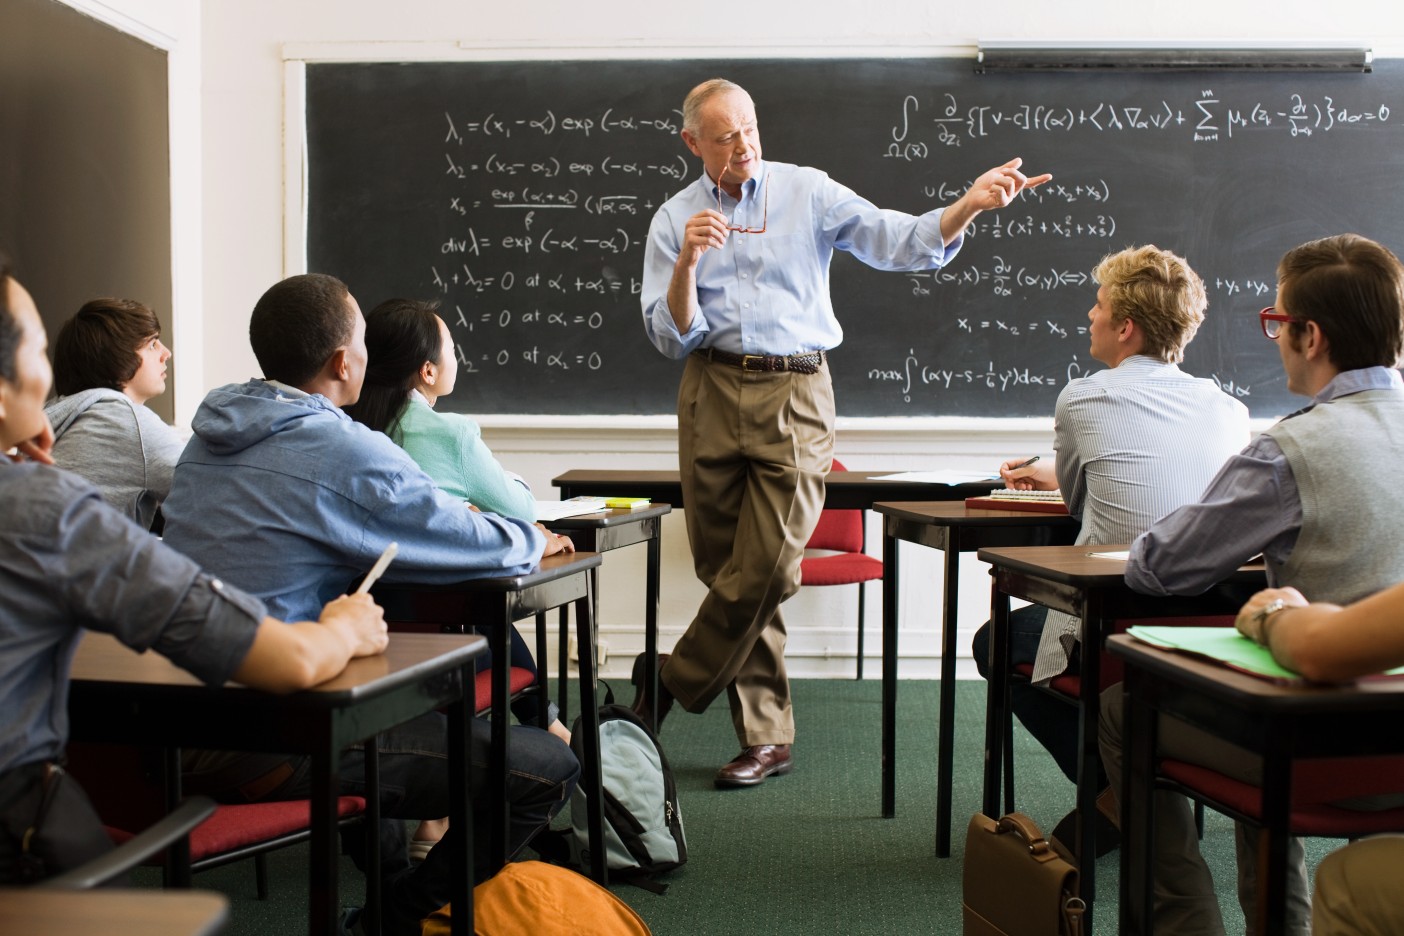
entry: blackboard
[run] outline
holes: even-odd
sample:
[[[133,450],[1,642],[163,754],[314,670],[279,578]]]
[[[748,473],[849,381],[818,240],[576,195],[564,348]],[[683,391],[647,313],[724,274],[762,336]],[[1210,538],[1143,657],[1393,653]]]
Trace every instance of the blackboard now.
[[[970,58],[857,60],[595,61],[309,64],[306,72],[308,269],[340,275],[366,310],[388,296],[437,297],[459,345],[460,389],[440,405],[477,414],[672,414],[681,364],[654,351],[643,333],[639,297],[644,238],[656,207],[701,173],[678,137],[681,99],[698,80],[721,74],[747,87],[756,102],[766,158],[816,166],[882,206],[918,213],[951,202],[984,169],[1019,155],[1031,172],[1053,172],[1055,181],[1000,211],[983,214],[954,263],[936,274],[879,273],[836,253],[830,288],[847,338],[831,357],[841,416],[1047,416],[1067,379],[1101,367],[1087,356],[1086,315],[1096,292],[1088,272],[1105,253],[1149,242],[1185,255],[1209,287],[1209,317],[1186,355],[1187,371],[1216,379],[1260,417],[1280,415],[1301,404],[1286,391],[1275,346],[1262,337],[1255,312],[1274,301],[1276,263],[1285,249],[1312,238],[1355,230],[1400,251],[1404,236],[1404,68],[1398,60],[1378,62],[1372,74],[1227,73],[975,74]]]

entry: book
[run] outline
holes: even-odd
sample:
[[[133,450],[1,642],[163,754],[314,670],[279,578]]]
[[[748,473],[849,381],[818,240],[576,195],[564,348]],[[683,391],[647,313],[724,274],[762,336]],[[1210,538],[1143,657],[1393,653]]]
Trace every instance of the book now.
[[[1127,633],[1135,639],[1163,649],[1191,654],[1234,670],[1279,684],[1300,684],[1306,681],[1302,676],[1279,665],[1268,650],[1243,635],[1235,627],[1193,627],[1137,625],[1128,628]],[[1387,672],[1385,676],[1404,676],[1404,667]]]
[[[1066,515],[1068,511],[1060,491],[1025,491],[1010,489],[995,489],[987,495],[966,498],[965,503],[968,508],[1024,511]]]
[[[549,522],[567,517],[600,512],[606,509],[606,499],[602,497],[588,496],[580,496],[563,501],[536,501],[536,518],[538,522]]]

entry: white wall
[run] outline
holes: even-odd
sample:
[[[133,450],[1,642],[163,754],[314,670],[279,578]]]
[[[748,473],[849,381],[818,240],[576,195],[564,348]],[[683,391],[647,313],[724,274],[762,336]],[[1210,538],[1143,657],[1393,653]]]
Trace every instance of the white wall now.
[[[284,170],[282,49],[285,44],[444,42],[513,47],[527,56],[562,47],[587,57],[651,54],[671,55],[885,54],[885,49],[972,47],[979,39],[1058,40],[1257,40],[1288,43],[1356,39],[1381,51],[1404,48],[1404,17],[1396,0],[1324,4],[1317,0],[1289,0],[1269,8],[1210,0],[1073,1],[1061,4],[1016,0],[995,4],[941,4],[920,0],[887,0],[874,17],[849,0],[775,0],[728,6],[528,0],[507,4],[459,0],[204,0],[201,114],[203,161],[203,386],[244,379],[257,372],[246,338],[247,316],[260,292],[287,273],[284,268],[283,222]],[[839,454],[851,468],[991,467],[1007,455],[1048,450],[1049,422],[913,421],[841,421]],[[572,467],[675,467],[676,451],[667,420],[613,422],[607,431],[578,419],[548,428],[490,424],[488,441],[508,465],[526,475],[542,497],[551,497],[550,477]],[[850,670],[856,598],[801,593],[788,606],[796,674]],[[939,556],[913,547],[904,552],[903,636],[904,676],[931,672],[938,629]],[[640,647],[642,557],[624,553],[608,561],[602,590],[604,638],[616,662]],[[665,529],[664,635],[684,628],[702,593],[692,577],[682,523],[675,517]],[[974,561],[965,563],[961,618],[964,641],[986,615],[989,579]],[[175,0],[113,0],[161,21],[179,5]],[[880,602],[876,589],[869,601],[869,647],[876,649]],[[188,418],[199,397],[178,386],[177,412]],[[875,552],[880,534],[874,521],[868,537]],[[180,17],[173,29],[186,39]],[[182,256],[193,270],[200,261]]]

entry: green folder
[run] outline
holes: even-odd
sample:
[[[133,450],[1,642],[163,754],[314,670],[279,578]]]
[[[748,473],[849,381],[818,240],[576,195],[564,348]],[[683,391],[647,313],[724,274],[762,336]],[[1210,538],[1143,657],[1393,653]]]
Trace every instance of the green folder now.
[[[1157,647],[1195,654],[1239,671],[1280,683],[1303,682],[1303,677],[1279,665],[1266,648],[1260,646],[1231,627],[1131,626],[1126,633],[1137,639]],[[1404,675],[1404,667],[1389,671],[1386,675]]]

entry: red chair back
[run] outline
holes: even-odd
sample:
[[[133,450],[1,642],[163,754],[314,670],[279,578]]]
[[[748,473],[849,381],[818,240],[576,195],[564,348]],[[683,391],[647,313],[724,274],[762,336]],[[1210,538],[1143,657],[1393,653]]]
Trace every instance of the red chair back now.
[[[805,548],[848,552],[860,552],[863,547],[862,510],[823,510],[818,523]],[[840,461],[836,458],[832,460],[831,470],[836,471],[846,470]]]

